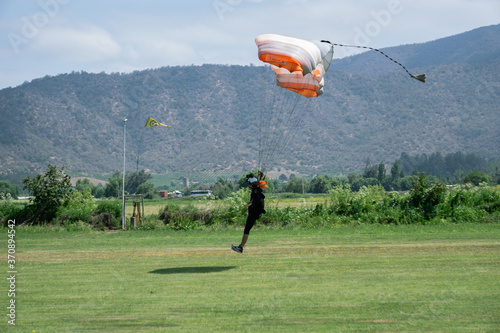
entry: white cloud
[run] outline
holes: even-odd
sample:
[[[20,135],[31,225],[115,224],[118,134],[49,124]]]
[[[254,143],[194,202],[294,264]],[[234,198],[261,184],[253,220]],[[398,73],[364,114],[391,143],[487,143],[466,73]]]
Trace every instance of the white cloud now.
[[[66,62],[73,62],[80,63],[100,61],[118,57],[121,52],[121,47],[108,32],[98,27],[91,26],[79,29],[71,28],[47,28],[41,31],[38,37],[33,40],[33,45],[32,50]]]

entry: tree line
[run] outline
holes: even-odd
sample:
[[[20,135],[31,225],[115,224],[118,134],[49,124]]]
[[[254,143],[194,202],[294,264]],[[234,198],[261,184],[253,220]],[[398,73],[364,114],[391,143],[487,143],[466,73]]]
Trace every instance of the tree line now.
[[[353,191],[349,182],[336,184],[327,191],[327,199],[313,207],[292,207],[280,208],[271,205],[261,220],[264,224],[287,225],[293,224],[307,226],[325,226],[332,223],[392,223],[397,224],[459,222],[497,222],[500,215],[500,187],[460,185],[450,190],[443,182],[432,184],[429,176],[424,173],[412,176],[411,189],[406,192],[388,192],[380,185],[364,185],[357,191]],[[122,209],[120,199],[98,200],[92,196],[90,188],[85,188],[82,192],[71,186],[70,179],[64,169],[49,165],[47,172],[33,177],[27,177],[23,182],[33,196],[30,202],[19,205],[4,197],[0,201],[0,224],[5,225],[9,219],[15,219],[18,225],[56,223],[71,228],[76,225],[83,228],[110,229],[119,228]],[[186,207],[178,205],[176,200],[166,200],[164,209],[157,215],[151,215],[149,228],[167,226],[176,229],[190,229],[213,225],[228,225],[244,221],[245,215],[242,210],[248,198],[249,190],[245,189],[246,177],[242,176],[233,186],[240,188],[222,200],[225,205],[216,205],[209,212],[190,206]],[[323,177],[317,177],[311,183],[321,184]],[[218,181],[218,186],[225,186],[222,182]],[[275,190],[271,181],[270,190]]]
[[[411,189],[413,178],[423,172],[429,176],[428,180],[433,184],[441,182],[448,184],[470,183],[477,185],[482,183],[491,184],[500,184],[500,173],[498,161],[491,162],[476,154],[458,152],[444,155],[438,152],[430,155],[425,154],[411,155],[404,153],[389,166],[383,163],[373,164],[367,158],[364,170],[360,172],[351,172],[345,177],[335,177],[328,175],[318,175],[310,179],[303,177],[297,177],[292,174],[289,178],[283,174],[277,179],[269,181],[267,192],[274,193],[325,193],[339,185],[349,185],[351,190],[357,191],[364,186],[381,186],[387,191],[407,191]],[[73,189],[83,193],[89,192],[94,198],[116,198],[121,197],[123,179],[121,171],[116,171],[108,180],[105,186],[92,184],[88,179],[79,179]],[[166,186],[156,187],[150,181],[153,176],[143,170],[126,174],[125,181],[125,194],[142,194],[147,199],[159,198],[158,190],[175,190]],[[213,183],[194,184],[181,189],[182,195],[189,195],[192,190],[211,190],[215,198],[224,199],[245,186],[245,178],[243,174],[239,179],[231,180],[220,178]],[[12,184],[8,181],[2,180],[0,184],[0,195],[17,198],[21,192],[19,186]],[[30,190],[25,181],[25,189]],[[55,168],[49,165],[49,170]]]

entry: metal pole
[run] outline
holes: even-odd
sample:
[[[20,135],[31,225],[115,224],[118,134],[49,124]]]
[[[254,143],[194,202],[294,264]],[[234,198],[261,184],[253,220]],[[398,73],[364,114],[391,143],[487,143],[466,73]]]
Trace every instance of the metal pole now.
[[[142,225],[145,219],[144,208],[144,196],[141,196],[142,202],[142,216],[141,225]]]
[[[125,146],[126,138],[126,124],[127,120],[125,117],[124,121],[123,138],[124,145],[123,148],[123,168],[122,189],[122,229],[125,229],[126,224],[125,217],[125,201],[124,190],[125,182],[126,162],[126,144]]]

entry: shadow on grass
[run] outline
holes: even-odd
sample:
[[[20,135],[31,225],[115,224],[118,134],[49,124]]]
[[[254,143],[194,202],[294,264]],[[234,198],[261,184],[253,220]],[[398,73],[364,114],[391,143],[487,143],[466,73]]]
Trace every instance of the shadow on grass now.
[[[199,267],[182,267],[166,268],[154,270],[148,273],[155,274],[193,274],[208,273],[221,272],[236,268],[238,266],[203,266]]]

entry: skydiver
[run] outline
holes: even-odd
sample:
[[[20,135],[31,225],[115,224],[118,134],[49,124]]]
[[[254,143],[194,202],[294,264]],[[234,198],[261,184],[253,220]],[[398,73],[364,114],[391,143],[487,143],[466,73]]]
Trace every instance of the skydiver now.
[[[252,174],[247,175],[247,180],[248,186],[251,190],[250,200],[246,207],[248,210],[248,214],[244,231],[241,243],[237,246],[231,244],[231,249],[241,254],[245,245],[248,239],[250,231],[254,225],[261,215],[266,213],[264,206],[264,201],[265,197],[261,188],[259,187],[257,178]]]

